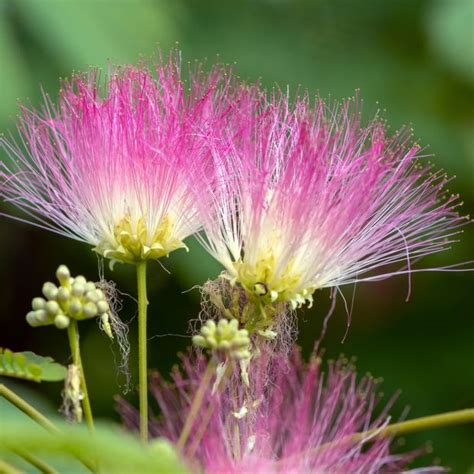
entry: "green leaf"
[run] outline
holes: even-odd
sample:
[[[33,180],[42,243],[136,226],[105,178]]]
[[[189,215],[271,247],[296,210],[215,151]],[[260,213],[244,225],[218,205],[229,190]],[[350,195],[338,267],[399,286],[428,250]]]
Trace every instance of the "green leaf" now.
[[[159,439],[147,445],[143,445],[137,437],[122,431],[113,426],[97,424],[95,433],[92,437],[85,427],[68,425],[64,423],[58,424],[61,434],[51,434],[38,427],[27,424],[6,421],[3,425],[0,434],[0,453],[8,453],[20,449],[42,457],[46,454],[53,465],[56,457],[64,462],[67,458],[76,463],[74,472],[88,472],[85,468],[77,463],[77,459],[81,459],[90,465],[99,464],[101,473],[122,473],[129,472],[171,474],[183,474],[187,471],[180,461],[174,448],[169,442],[163,439]]]
[[[16,353],[9,350],[0,348],[0,375],[39,382],[44,381],[59,381],[64,380],[66,373],[66,368],[60,364],[55,362],[51,357],[40,356],[30,351]]]

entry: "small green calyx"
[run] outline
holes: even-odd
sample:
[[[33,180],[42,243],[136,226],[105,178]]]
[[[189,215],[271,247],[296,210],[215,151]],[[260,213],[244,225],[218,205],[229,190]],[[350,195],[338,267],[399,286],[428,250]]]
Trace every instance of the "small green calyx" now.
[[[71,277],[70,271],[64,264],[57,269],[56,276],[59,282],[59,286],[51,282],[47,282],[43,285],[42,292],[44,297],[37,297],[32,300],[32,310],[26,316],[27,322],[33,327],[54,325],[59,329],[64,329],[69,326],[71,318],[77,320],[89,319],[95,317],[108,318],[109,306],[105,295],[102,290],[97,288],[94,282],[86,280],[84,276]]]
[[[241,360],[250,359],[250,339],[247,329],[239,329],[239,323],[237,319],[220,319],[217,324],[212,320],[208,320],[202,327],[199,335],[193,336],[193,342],[196,346],[220,353],[224,353],[234,359]]]
[[[153,230],[149,229],[144,219],[140,217],[135,224],[130,216],[125,216],[114,226],[110,237],[103,239],[93,250],[111,260],[112,264],[116,262],[127,263],[135,263],[147,260],[155,260],[167,255],[178,248],[187,248],[185,244],[175,236],[175,224],[172,218],[167,214],[157,228]]]

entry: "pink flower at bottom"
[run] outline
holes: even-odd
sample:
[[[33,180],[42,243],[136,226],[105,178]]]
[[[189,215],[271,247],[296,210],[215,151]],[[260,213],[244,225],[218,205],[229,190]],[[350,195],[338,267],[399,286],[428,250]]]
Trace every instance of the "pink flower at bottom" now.
[[[320,358],[313,356],[308,364],[304,362],[299,351],[295,350],[289,358],[276,354],[270,358],[264,355],[252,360],[248,369],[250,382],[247,387],[240,378],[240,371],[236,368],[228,379],[222,379],[220,385],[212,378],[206,389],[203,402],[193,423],[189,437],[182,451],[191,469],[209,474],[240,473],[264,474],[275,473],[344,473],[359,474],[404,472],[420,451],[398,454],[390,452],[391,439],[368,435],[360,442],[351,439],[354,434],[383,428],[390,420],[388,413],[393,401],[380,410],[377,406],[380,398],[377,394],[378,382],[368,375],[358,381],[352,365],[345,359],[329,362],[327,372],[323,372]],[[176,367],[171,374],[172,383],[168,383],[156,372],[152,377],[151,389],[162,414],[150,421],[150,434],[157,437],[162,436],[177,442],[207,367],[207,359],[199,355],[182,356],[183,371]],[[119,401],[119,410],[128,429],[138,429],[138,412],[124,401]],[[442,468],[435,466],[408,471],[412,473],[443,472]]]

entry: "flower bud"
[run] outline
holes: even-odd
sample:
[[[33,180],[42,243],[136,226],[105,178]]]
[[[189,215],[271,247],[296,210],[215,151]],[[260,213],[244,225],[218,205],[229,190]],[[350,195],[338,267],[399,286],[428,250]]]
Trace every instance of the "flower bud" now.
[[[76,279],[72,286],[71,293],[73,296],[80,297],[85,293],[85,284],[82,283],[77,281],[77,277]]]
[[[35,297],[32,301],[32,309],[35,310],[44,309],[45,307],[46,302],[44,298],[39,297]]]
[[[41,323],[37,320],[35,311],[30,311],[26,316],[26,320],[29,325],[33,327],[36,327],[41,326]]]
[[[240,360],[245,359],[250,357],[249,345],[251,344],[247,329],[239,329],[239,323],[237,319],[228,320],[223,318],[216,325],[214,321],[208,320],[202,327],[199,335],[195,335],[192,340],[195,345],[213,351],[217,351],[224,353],[233,358]]]
[[[69,270],[67,266],[63,265],[60,265],[57,270],[56,272],[56,276],[61,285],[65,287],[69,286],[70,282],[71,275]]]
[[[59,305],[56,301],[52,300],[53,301],[48,301],[45,306],[45,309],[47,313],[51,316],[55,316],[59,313],[60,309]]]
[[[57,286],[50,282],[46,282],[43,286],[42,290],[43,294],[48,300],[52,300],[56,299],[58,293],[58,289]]]
[[[88,291],[85,296],[86,299],[91,302],[94,303],[98,302],[101,299],[96,290],[91,290],[93,291]]]
[[[81,275],[78,276],[74,278],[74,283],[80,284],[82,285],[86,285],[87,283],[87,281],[85,277]]]
[[[33,313],[35,313],[36,320],[41,324],[46,324],[50,323],[50,318],[46,311],[47,310],[40,309],[42,310],[37,310]]]
[[[81,313],[83,309],[83,305],[79,299],[72,299],[70,303],[69,310],[69,312],[72,317],[76,317]]]
[[[200,335],[195,335],[192,337],[192,341],[194,345],[199,347],[206,348],[207,348],[207,343],[206,338]]]
[[[91,318],[98,315],[98,310],[97,306],[93,303],[91,302],[89,302],[84,305],[83,310],[84,316],[87,318]]]
[[[70,323],[70,318],[67,317],[67,316],[60,314],[61,315],[57,315],[54,320],[54,325],[59,329],[64,329],[68,327]]]
[[[99,288],[97,288],[96,290],[95,288],[96,294],[97,295],[99,299],[104,300],[106,300],[107,299],[105,293]]]
[[[66,328],[70,323],[70,318],[80,320],[100,316],[103,325],[109,337],[113,337],[109,314],[110,308],[104,291],[96,287],[95,282],[89,281],[83,276],[72,277],[69,270],[65,265],[60,265],[55,273],[60,283],[59,287],[51,282],[46,282],[42,289],[45,298],[38,297],[32,300],[32,310],[26,317],[28,323],[32,326],[41,326],[53,324],[60,329]]]
[[[65,302],[69,300],[71,296],[71,292],[68,288],[62,287],[60,287],[58,291],[57,297],[57,301],[61,302]]]
[[[107,302],[102,300],[100,301],[98,301],[96,305],[98,314],[102,314],[107,312],[109,310],[109,306]]]
[[[96,290],[96,287],[94,283],[90,281],[86,283],[85,287],[85,291],[87,294],[87,292]]]

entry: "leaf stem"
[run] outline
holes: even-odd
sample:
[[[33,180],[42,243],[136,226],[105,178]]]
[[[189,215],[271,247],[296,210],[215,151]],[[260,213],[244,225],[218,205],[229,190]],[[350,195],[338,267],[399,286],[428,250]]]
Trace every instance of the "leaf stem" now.
[[[5,386],[6,385],[0,384],[0,396],[4,397],[7,400],[40,425],[47,430],[53,433],[59,433],[59,429],[47,418],[41,413],[27,402]]]
[[[384,427],[365,431],[350,435],[337,441],[331,441],[314,448],[295,454],[295,456],[320,452],[336,444],[340,444],[354,442],[370,442],[379,438],[404,435],[416,432],[438,428],[469,423],[474,423],[474,408],[465,409],[427,416],[401,422],[390,424]]]
[[[466,409],[427,416],[401,422],[391,424],[382,429],[377,436],[384,437],[405,435],[410,433],[448,426],[470,423],[474,423],[474,408]],[[372,434],[376,434],[378,430],[371,430],[354,435],[354,440],[362,440]]]
[[[59,435],[63,434],[57,426],[41,413],[22,398],[9,389],[4,384],[0,384],[0,396],[4,397],[7,400],[32,419],[49,432],[53,434]],[[92,472],[96,472],[97,467],[87,460],[82,458],[82,456],[77,455],[76,457]],[[0,469],[3,467],[0,459]],[[11,472],[17,472],[16,470]]]
[[[90,431],[94,433],[94,424],[91,406],[87,388],[85,376],[81,357],[79,335],[77,320],[71,319],[68,329],[68,333],[69,341],[73,362],[79,369],[82,395],[82,404],[87,425]]]
[[[143,442],[148,442],[148,392],[147,369],[147,305],[148,307],[146,272],[147,268],[146,261],[141,261],[136,264],[137,276],[138,304],[138,341],[139,363],[139,402],[140,424],[140,436]]]
[[[37,457],[33,455],[22,449],[17,448],[13,451],[30,464],[38,469],[41,473],[46,474],[58,474],[58,472],[52,467]]]
[[[1,459],[0,460],[0,473],[5,474],[23,474],[23,472],[19,470],[5,461]]]

